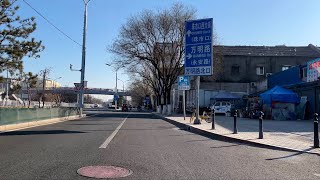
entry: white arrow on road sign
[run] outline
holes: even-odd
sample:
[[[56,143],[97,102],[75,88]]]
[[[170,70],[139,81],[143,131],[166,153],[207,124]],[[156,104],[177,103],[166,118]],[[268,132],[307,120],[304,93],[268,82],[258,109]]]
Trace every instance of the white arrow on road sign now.
[[[192,56],[193,55],[189,54],[187,56],[188,59],[192,58]]]
[[[187,32],[188,37],[190,37],[190,36],[192,32],[189,30]]]

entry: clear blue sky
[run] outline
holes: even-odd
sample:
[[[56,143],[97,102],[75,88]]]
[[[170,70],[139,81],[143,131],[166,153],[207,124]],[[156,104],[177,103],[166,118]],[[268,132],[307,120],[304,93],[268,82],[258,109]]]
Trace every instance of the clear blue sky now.
[[[186,5],[190,5],[197,9],[199,18],[206,17],[213,17],[220,44],[225,45],[281,45],[306,46],[310,43],[320,46],[320,15],[319,10],[320,4],[320,0],[310,0],[306,1],[298,0],[184,0],[180,1]],[[87,58],[86,65],[86,79],[89,87],[111,88],[115,87],[115,78],[114,73],[111,68],[104,65],[107,61],[111,59],[113,55],[106,51],[106,47],[111,44],[113,39],[117,37],[120,26],[125,23],[129,17],[147,9],[157,10],[170,7],[176,1],[166,0],[91,0],[88,10]],[[55,30],[51,26],[24,3],[20,0],[17,4],[20,4],[21,8],[19,12],[20,15],[26,17],[32,16],[36,17],[38,28],[34,35],[37,39],[41,39],[46,48],[41,54],[41,59],[26,59],[25,64],[25,70],[28,71],[38,72],[45,67],[52,67],[53,71],[50,77],[53,79],[62,76],[62,79],[59,80],[62,84],[71,86],[75,82],[79,82],[80,76],[80,72],[69,72],[69,64],[73,64],[76,67],[80,67],[81,61],[81,48]],[[35,8],[48,18],[53,23],[78,42],[82,43],[83,11],[84,8],[82,0],[26,0]],[[119,79],[126,80],[130,79],[121,71]],[[122,88],[122,82],[118,83]]]

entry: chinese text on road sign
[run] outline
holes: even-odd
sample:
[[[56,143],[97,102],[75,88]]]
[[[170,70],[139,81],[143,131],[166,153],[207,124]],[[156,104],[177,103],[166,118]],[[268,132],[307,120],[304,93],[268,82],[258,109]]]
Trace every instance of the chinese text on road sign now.
[[[202,19],[198,20],[186,21],[185,27],[186,31],[185,40],[185,47],[186,51],[185,56],[185,75],[189,75],[193,76],[198,75],[202,76],[207,75],[212,75],[212,21],[213,23],[212,17],[208,19]]]
[[[178,79],[178,90],[190,90],[190,83],[189,76],[179,76]]]

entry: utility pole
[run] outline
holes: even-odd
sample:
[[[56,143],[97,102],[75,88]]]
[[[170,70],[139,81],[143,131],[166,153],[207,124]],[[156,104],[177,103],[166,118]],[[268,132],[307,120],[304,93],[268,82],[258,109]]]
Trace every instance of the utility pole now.
[[[118,96],[117,79],[118,81],[117,73],[119,69],[125,67],[125,66],[114,67],[112,64],[106,63],[105,65],[109,66],[114,68],[116,73],[116,88],[114,97],[116,98],[114,98],[115,102],[115,110],[117,110]]]
[[[118,101],[118,92],[117,85],[117,81],[118,77],[117,79],[117,74],[118,68],[116,71],[116,89],[115,94],[116,92],[115,105],[115,110],[117,110],[117,109],[118,103],[117,105]]]
[[[46,68],[43,72],[43,82],[41,98],[43,106],[42,106],[44,109],[44,103],[45,105],[44,98],[45,94],[46,80],[47,69]]]
[[[85,6],[84,13],[84,19],[83,36],[82,53],[82,60],[81,73],[81,77],[80,81],[81,85],[79,101],[80,115],[81,117],[82,115],[83,108],[84,94],[84,85],[85,73],[85,69],[86,51],[86,40],[87,22],[87,7],[90,0],[83,0]]]
[[[124,95],[125,88],[124,89],[125,82],[123,80],[119,79],[117,80],[120,80],[123,84],[123,92]],[[122,98],[123,96],[122,101],[122,105],[125,104],[124,99],[125,101],[125,96],[123,95]]]

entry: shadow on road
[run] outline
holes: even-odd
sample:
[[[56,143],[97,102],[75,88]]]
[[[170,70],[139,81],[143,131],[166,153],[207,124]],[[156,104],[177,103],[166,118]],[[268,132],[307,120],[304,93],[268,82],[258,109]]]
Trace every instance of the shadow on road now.
[[[288,158],[300,155],[305,153],[315,148],[312,147],[307,149],[306,148],[303,152],[299,152],[286,156],[274,158],[269,158],[265,160],[271,161],[269,160],[276,160]],[[319,156],[320,156],[319,154],[313,154]]]
[[[16,131],[1,133],[0,136],[7,136],[24,135],[40,135],[51,134],[49,135],[54,134],[74,134],[81,133],[85,133],[87,132],[78,131],[74,131],[58,130],[47,130],[45,131]]]
[[[133,113],[135,114],[128,112],[117,112],[113,113],[109,113],[93,114],[87,114],[88,118],[99,118],[103,117],[108,118],[126,118],[128,115],[128,119],[131,118],[148,119],[159,119],[159,118],[152,114],[148,113]],[[93,117],[90,117],[91,116]]]
[[[209,147],[212,148],[222,148],[231,147],[240,146],[243,144],[232,144],[234,145],[223,146],[219,146]]]
[[[112,125],[115,123],[113,122],[111,123],[91,123],[85,124],[87,123],[79,124],[81,123],[77,124],[73,124],[71,123],[66,125],[73,125],[84,126],[88,126],[86,125],[90,126],[105,125]]]
[[[184,141],[187,143],[194,142],[198,142],[209,141],[213,141],[210,139],[203,139],[205,140],[201,139],[203,140],[194,140]]]

